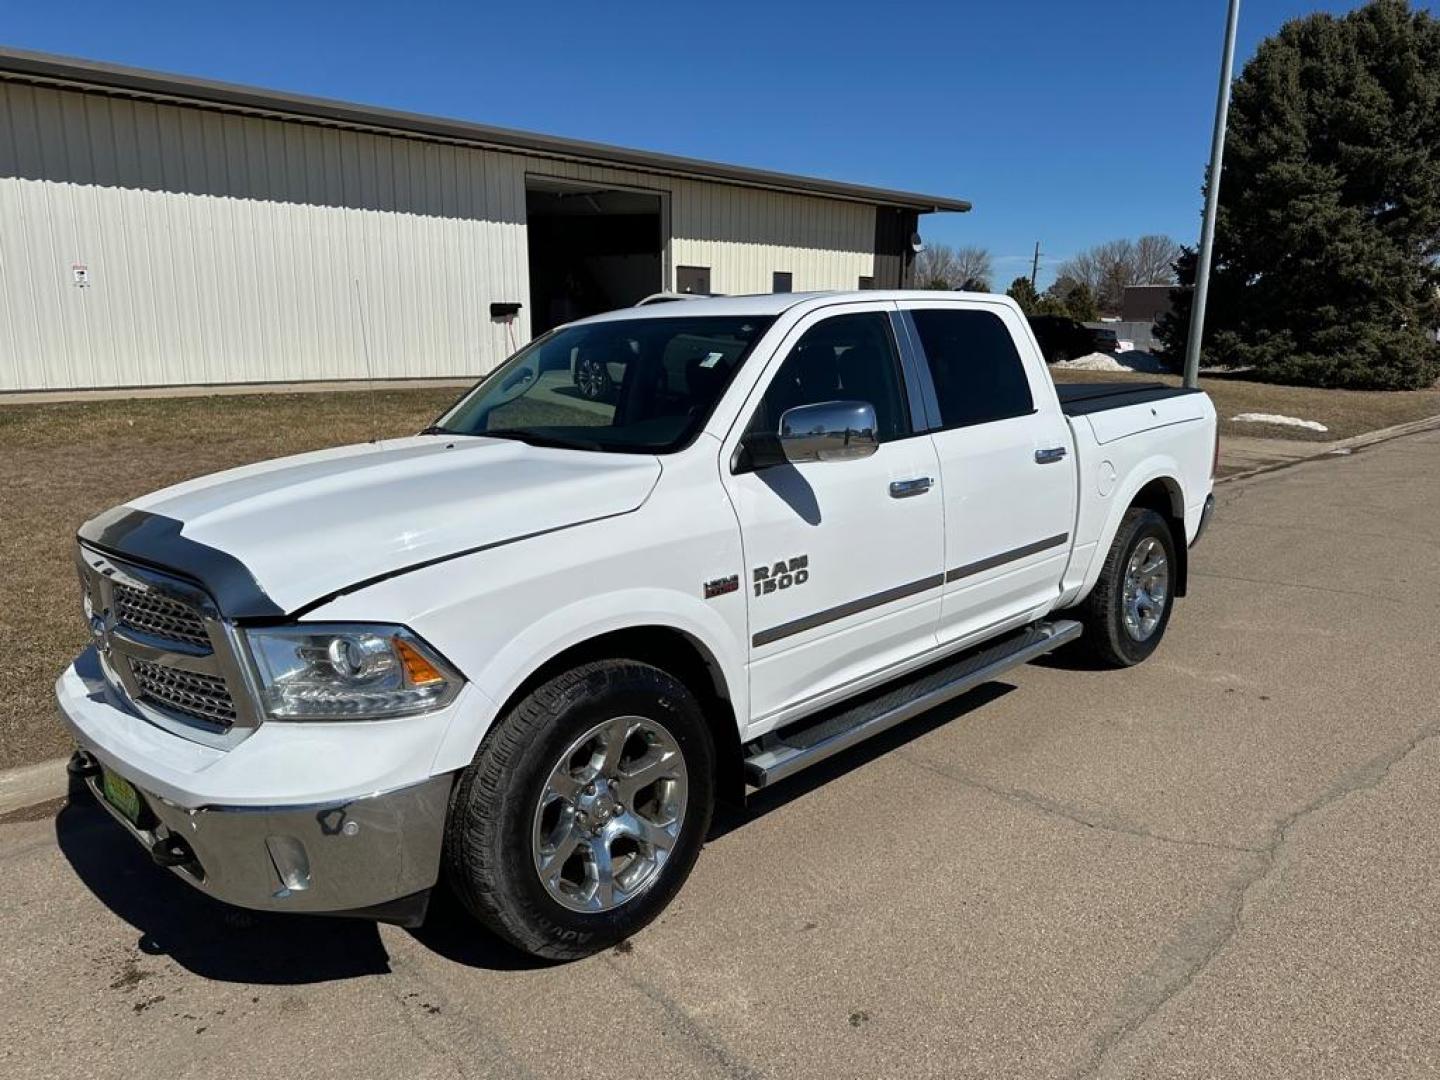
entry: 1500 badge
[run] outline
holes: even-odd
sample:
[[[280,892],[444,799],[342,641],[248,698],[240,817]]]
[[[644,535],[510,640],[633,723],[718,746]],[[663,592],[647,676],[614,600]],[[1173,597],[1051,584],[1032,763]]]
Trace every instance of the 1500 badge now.
[[[769,565],[754,567],[753,572],[753,587],[756,597],[806,583],[809,577],[808,564],[808,555],[801,555]]]

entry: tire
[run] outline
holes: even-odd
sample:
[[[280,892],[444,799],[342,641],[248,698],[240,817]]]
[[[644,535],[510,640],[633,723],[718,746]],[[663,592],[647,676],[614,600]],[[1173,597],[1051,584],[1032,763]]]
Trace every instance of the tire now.
[[[606,364],[587,358],[582,358],[577,365],[574,377],[574,381],[582,397],[588,400],[597,401],[606,400],[612,392],[613,384]]]
[[[1152,655],[1163,637],[1174,605],[1174,585],[1177,562],[1174,538],[1167,521],[1152,509],[1132,508],[1125,513],[1094,588],[1075,613],[1086,628],[1080,641],[1092,657],[1106,666],[1119,668],[1136,665]],[[1143,573],[1156,553],[1163,553],[1162,596],[1157,604],[1148,604],[1127,592],[1127,574],[1136,569],[1135,581],[1149,581],[1153,589],[1156,579]],[[1142,549],[1148,554],[1133,568],[1132,561]],[[1144,590],[1144,599],[1156,600],[1149,590]]]
[[[617,659],[587,663],[550,679],[532,691],[495,724],[453,791],[446,827],[444,855],[446,877],[463,905],[496,934],[525,952],[555,961],[595,954],[640,930],[664,909],[687,878],[707,834],[713,811],[716,760],[712,734],[694,696],[667,672],[642,662]],[[602,888],[601,854],[613,872],[614,890]],[[610,745],[618,737],[617,764],[610,769]],[[642,789],[633,785],[652,775],[658,779]]]

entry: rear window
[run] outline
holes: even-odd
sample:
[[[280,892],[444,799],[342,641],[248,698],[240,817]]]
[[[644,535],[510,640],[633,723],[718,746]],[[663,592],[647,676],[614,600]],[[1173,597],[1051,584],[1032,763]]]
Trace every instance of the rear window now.
[[[946,429],[1005,419],[1034,413],[1034,404],[1024,366],[1008,329],[998,316],[991,311],[955,309],[923,309],[910,312],[932,375],[941,414],[942,426]]]

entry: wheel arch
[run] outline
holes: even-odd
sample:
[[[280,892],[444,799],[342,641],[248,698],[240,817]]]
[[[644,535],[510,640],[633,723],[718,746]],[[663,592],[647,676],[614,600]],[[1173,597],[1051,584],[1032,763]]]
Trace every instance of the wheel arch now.
[[[461,753],[468,762],[493,726],[530,692],[557,674],[584,663],[601,659],[628,659],[655,666],[674,676],[696,695],[714,737],[717,760],[716,795],[730,802],[743,801],[744,779],[738,717],[745,703],[736,701],[736,688],[715,650],[695,633],[670,623],[648,622],[605,629],[554,647],[524,672],[516,674],[509,689],[493,699],[496,703],[482,730],[473,733]]]
[[[1171,531],[1177,559],[1175,593],[1177,597],[1185,595],[1188,584],[1188,547],[1186,538],[1184,489],[1180,479],[1181,471],[1177,462],[1167,457],[1157,457],[1149,460],[1130,477],[1128,483],[1110,503],[1109,511],[1080,586],[1066,601],[1067,606],[1082,602],[1094,588],[1108,553],[1128,509],[1138,506],[1153,510],[1165,519]]]
[[[1188,584],[1188,547],[1186,537],[1184,492],[1175,476],[1160,475],[1146,482],[1132,497],[1120,516],[1130,509],[1138,507],[1152,510],[1165,519],[1169,527],[1174,545],[1177,565],[1174,592],[1175,597],[1182,597],[1186,595]]]

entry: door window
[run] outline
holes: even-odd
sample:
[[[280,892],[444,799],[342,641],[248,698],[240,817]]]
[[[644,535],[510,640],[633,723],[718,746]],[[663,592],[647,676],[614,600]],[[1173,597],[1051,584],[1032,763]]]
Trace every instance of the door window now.
[[[910,312],[931,372],[944,429],[948,429],[1027,415],[1036,411],[1024,366],[1008,327],[990,310],[958,309],[916,309]]]
[[[745,442],[753,453],[752,468],[778,460],[778,423],[785,411],[799,406],[840,400],[868,402],[875,410],[878,440],[883,443],[912,434],[899,368],[899,359],[886,312],[862,312],[829,317],[807,330],[782,362],[747,427]]]

